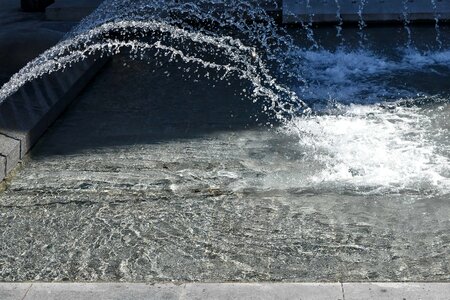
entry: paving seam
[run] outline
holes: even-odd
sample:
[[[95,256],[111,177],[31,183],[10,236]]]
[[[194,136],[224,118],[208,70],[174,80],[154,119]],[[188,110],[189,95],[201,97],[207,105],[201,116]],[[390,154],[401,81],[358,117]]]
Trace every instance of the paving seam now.
[[[29,292],[33,286],[33,284],[32,282],[26,291],[24,295],[21,299],[22,300],[24,300],[27,296]]]
[[[12,136],[10,136],[7,134],[0,132],[0,136],[1,134],[2,136],[16,140],[20,142],[20,139],[16,138]]]
[[[345,291],[343,282],[340,282],[341,289],[342,293],[343,300],[347,300],[345,298]]]

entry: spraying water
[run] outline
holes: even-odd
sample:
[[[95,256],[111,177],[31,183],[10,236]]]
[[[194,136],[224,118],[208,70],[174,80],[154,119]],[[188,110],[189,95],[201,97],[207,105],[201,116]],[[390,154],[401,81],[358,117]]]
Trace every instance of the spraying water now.
[[[408,14],[409,7],[408,6],[408,0],[404,0],[403,3],[403,14],[402,12],[403,18],[404,28],[407,34],[407,39],[406,46],[407,48],[411,47],[412,39],[411,31],[410,26],[410,22]]]
[[[357,15],[358,13],[359,18],[358,22],[359,30],[359,35],[360,41],[359,39],[360,47],[363,47],[365,39],[364,30],[365,27],[367,26],[363,16],[363,11],[366,4],[366,0],[361,0],[359,5]]]
[[[280,54],[282,50],[289,55],[293,50],[293,46],[288,37],[279,35],[272,19],[268,17],[264,10],[254,3],[246,1],[199,1],[193,2],[165,1],[112,1],[105,1],[98,11],[82,23],[61,43],[47,51],[12,77],[9,83],[5,84],[0,91],[0,102],[27,82],[44,74],[58,71],[91,55],[110,56],[127,50],[134,59],[154,59],[149,53],[155,56],[169,56],[173,59],[180,59],[187,63],[193,63],[202,68],[210,68],[215,70],[223,81],[232,73],[254,84],[252,95],[254,99],[261,97],[268,99],[267,109],[275,113],[276,118],[282,119],[286,116],[309,110],[306,105],[295,94],[279,83],[273,74],[278,74],[290,78],[298,78],[297,74],[292,76],[289,64],[294,61],[288,57],[280,64]],[[268,70],[276,65],[278,72],[271,72]],[[286,102],[281,98],[286,97]]]
[[[341,15],[341,9],[340,5],[339,0],[335,0],[336,8],[337,8],[336,13],[336,18],[338,22],[338,23],[336,26],[336,31],[337,29],[336,36],[337,37],[342,37],[342,36],[341,32],[342,34],[343,19]],[[342,43],[344,42],[342,39]]]
[[[313,22],[313,18],[314,16],[312,12],[310,12],[311,10],[311,5],[310,0],[307,0],[306,3],[306,8],[308,12],[308,23],[305,28],[307,32],[308,38],[313,44],[312,47],[312,49],[319,49],[319,46],[315,38],[314,37],[314,31],[312,30]]]
[[[441,35],[440,30],[439,19],[439,15],[437,9],[436,0],[431,0],[432,7],[434,12],[435,27],[436,35],[436,41],[438,44],[440,49],[442,46]]]
[[[407,190],[425,181],[426,189],[440,187],[439,194],[449,188],[448,157],[438,151],[446,145],[425,134],[433,130],[427,124],[433,120],[423,110],[401,106],[391,110],[377,106],[381,103],[415,98],[421,91],[412,84],[406,84],[408,73],[418,77],[423,69],[432,68],[439,75],[450,63],[450,51],[422,52],[416,49],[403,49],[390,56],[368,50],[365,44],[366,38],[363,10],[367,1],[361,0],[359,7],[359,48],[342,47],[336,50],[322,48],[317,42],[312,25],[313,17],[310,13],[308,23],[301,21],[306,33],[305,40],[294,40],[286,30],[279,27],[255,1],[232,0],[166,1],[152,1],[110,0],[104,2],[95,13],[83,21],[58,45],[47,51],[15,75],[0,89],[0,102],[16,91],[25,83],[45,74],[61,70],[92,55],[112,56],[120,53],[136,60],[150,61],[162,64],[165,60],[180,62],[185,67],[180,67],[188,77],[196,78],[201,73],[226,82],[233,76],[251,83],[252,90],[243,92],[281,123],[282,133],[295,136],[299,141],[298,147],[307,153],[297,164],[300,169],[313,162],[313,168],[307,177],[293,176],[285,181],[295,185],[321,187],[327,185],[352,187],[354,192],[381,191],[385,192]],[[335,0],[337,8],[336,16],[339,22],[337,34],[342,44],[347,40],[343,37],[339,1]],[[407,48],[411,45],[413,36],[409,28],[408,8],[405,0],[404,21],[408,35]],[[414,127],[414,119],[426,131]],[[441,39],[437,39],[440,48],[445,46]],[[311,8],[309,0],[306,7]],[[381,155],[373,155],[374,151]]]

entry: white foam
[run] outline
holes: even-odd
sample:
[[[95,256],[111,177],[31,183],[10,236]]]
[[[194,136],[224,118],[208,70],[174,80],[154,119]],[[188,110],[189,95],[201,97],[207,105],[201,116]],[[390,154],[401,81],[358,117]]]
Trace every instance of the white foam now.
[[[425,191],[443,193],[450,191],[450,169],[449,158],[438,153],[439,144],[431,138],[432,126],[431,118],[422,113],[420,108],[414,107],[398,107],[392,110],[388,110],[376,105],[369,106],[352,105],[343,109],[342,113],[335,115],[328,115],[306,118],[298,118],[286,125],[285,130],[288,134],[296,136],[299,140],[299,147],[304,148],[306,155],[304,161],[316,161],[316,170],[311,171],[308,178],[302,178],[302,182],[296,182],[300,186],[323,187],[349,187],[364,193],[371,193],[400,192],[405,190],[421,192]]]

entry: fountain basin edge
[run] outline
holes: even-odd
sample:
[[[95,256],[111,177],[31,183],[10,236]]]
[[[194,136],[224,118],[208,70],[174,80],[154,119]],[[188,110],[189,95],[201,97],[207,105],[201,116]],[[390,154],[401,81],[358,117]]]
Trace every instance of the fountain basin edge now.
[[[47,129],[86,86],[97,73],[107,62],[109,58],[89,57],[86,59],[76,63],[61,71],[57,71],[28,82],[16,92],[4,100],[0,105],[0,182],[6,177],[24,157]]]

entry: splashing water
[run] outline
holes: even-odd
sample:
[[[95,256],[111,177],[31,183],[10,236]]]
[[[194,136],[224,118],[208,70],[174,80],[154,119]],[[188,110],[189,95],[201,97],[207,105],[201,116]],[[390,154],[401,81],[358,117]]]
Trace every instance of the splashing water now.
[[[277,182],[283,182],[285,188],[330,192],[358,194],[413,194],[435,196],[450,193],[450,180],[449,101],[449,90],[445,80],[450,73],[450,51],[420,51],[415,48],[403,48],[394,55],[382,54],[366,48],[354,50],[339,48],[335,50],[323,49],[319,51],[303,50],[299,55],[302,59],[302,74],[309,79],[308,89],[297,91],[307,102],[312,104],[317,114],[302,118],[295,118],[284,127],[284,132],[299,138],[298,149],[301,169],[291,166],[289,171],[274,171],[274,175],[265,181],[266,186],[274,188]],[[424,93],[443,95],[437,99],[429,96],[419,96]],[[428,87],[431,81],[436,88]],[[383,101],[395,101],[388,104]]]
[[[314,106],[321,104],[327,104],[329,99],[345,103],[373,103],[390,99],[394,100],[400,97],[412,97],[421,92],[414,84],[416,79],[423,71],[440,67],[447,71],[450,64],[450,50],[436,52],[432,51],[421,52],[416,49],[407,48],[402,50],[401,55],[397,58],[381,55],[365,49],[352,50],[340,48],[335,51],[323,49],[319,51],[303,50],[297,54],[302,58],[302,74],[309,79],[308,89],[296,91],[305,99]],[[403,77],[411,81],[410,85],[404,85]]]
[[[307,112],[309,108],[293,92],[278,82],[269,68],[276,66],[278,73],[290,78],[299,78],[290,74],[289,65],[293,60],[286,57],[285,63],[280,64],[279,59],[282,52],[291,53],[293,45],[287,36],[278,34],[274,22],[257,4],[247,1],[198,1],[194,2],[164,1],[143,1],[112,0],[104,2],[99,9],[82,23],[60,43],[37,58],[16,74],[0,89],[0,102],[17,90],[25,83],[45,74],[61,70],[92,55],[109,56],[128,51],[132,58],[144,60],[160,56],[169,56],[172,61],[176,59],[205,68],[215,69],[222,81],[233,74],[252,83],[254,87],[252,94],[253,99],[264,98],[269,100],[267,107],[280,120],[293,114]]]
[[[336,8],[336,18],[338,22],[338,23],[336,26],[336,37],[342,37],[343,17],[342,19],[341,13],[341,9],[340,5],[339,0],[335,0]],[[344,42],[343,39],[341,40],[342,44]]]
[[[431,0],[432,7],[434,12],[435,27],[436,35],[436,41],[438,44],[440,49],[444,45],[442,44],[441,37],[439,21],[439,15],[437,9],[436,0]]]
[[[407,34],[407,38],[406,47],[409,48],[411,47],[412,39],[412,35],[410,27],[410,22],[408,14],[409,7],[408,6],[408,0],[404,0],[403,3],[403,18],[404,28]]]
[[[360,41],[359,39],[360,47],[362,47],[364,46],[365,39],[366,40],[364,32],[364,28],[367,26],[363,16],[363,11],[366,4],[366,0],[361,0],[358,8],[358,12],[357,13],[359,18],[358,22],[359,30],[359,35]]]
[[[319,46],[314,36],[314,31],[312,30],[313,22],[313,17],[314,17],[313,13],[309,12],[311,11],[311,5],[310,0],[307,0],[306,3],[306,8],[309,13],[308,12],[308,17],[309,19],[307,25],[302,24],[304,25],[307,32],[308,38],[313,44],[312,48],[315,49],[319,49]]]
[[[203,69],[212,70],[206,75],[227,81],[232,75],[249,82],[253,88],[249,95],[255,102],[264,98],[263,108],[281,122],[280,132],[299,140],[298,148],[306,154],[290,172],[281,173],[274,170],[272,179],[266,178],[266,185],[281,184],[322,189],[350,189],[355,192],[378,193],[413,191],[423,193],[438,189],[438,194],[450,191],[449,155],[441,151],[448,146],[443,138],[437,141],[429,134],[437,129],[434,120],[448,112],[448,103],[437,106],[441,113],[434,116],[417,105],[408,106],[396,105],[391,110],[377,103],[405,98],[415,99],[422,92],[415,85],[423,70],[437,75],[450,65],[450,50],[446,50],[440,35],[439,20],[436,14],[437,42],[441,51],[423,52],[411,47],[413,36],[409,26],[407,1],[404,1],[404,22],[408,37],[406,47],[391,57],[369,50],[367,46],[363,10],[367,0],[361,0],[359,7],[359,48],[344,47],[343,24],[338,0],[336,0],[337,36],[341,41],[341,47],[335,50],[327,50],[318,44],[312,24],[313,15],[309,14],[309,22],[300,21],[306,33],[306,42],[299,45],[284,28],[279,28],[256,1],[232,0],[200,0],[196,1],[162,0],[107,0],[90,16],[83,21],[57,45],[32,61],[0,89],[0,103],[26,83],[42,75],[61,70],[90,56],[111,56],[121,53],[137,60],[158,61],[163,58],[184,63],[184,73],[195,78]],[[407,74],[413,74],[413,83],[405,84]],[[440,128],[443,137],[449,130]],[[309,106],[317,111],[313,115]]]
[[[308,20],[307,22],[301,18],[298,19],[302,27],[306,34],[306,36],[308,40],[311,44],[311,49],[319,49],[319,45],[314,36],[314,32],[312,28],[312,23],[313,17],[312,13],[310,13],[311,8],[311,4],[309,0],[307,0],[306,5],[306,11],[308,11]]]
[[[349,189],[361,194],[382,194],[387,192],[429,194],[444,194],[450,192],[450,162],[448,156],[439,152],[440,146],[435,135],[431,134],[434,130],[433,120],[438,119],[442,122],[449,110],[448,103],[444,103],[438,109],[438,113],[425,113],[423,109],[416,106],[408,107],[397,105],[384,106],[377,105],[365,106],[361,105],[337,106],[325,115],[305,118],[296,118],[284,128],[290,133],[301,138],[299,145],[305,154],[302,174],[308,175],[296,182],[294,177],[289,178],[293,187],[310,187],[321,190]],[[444,135],[438,138],[445,139]]]

